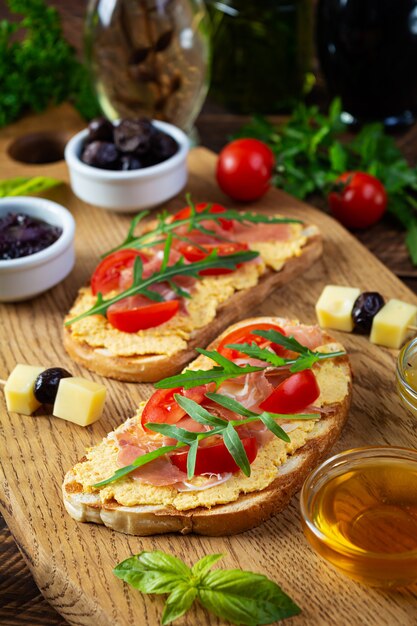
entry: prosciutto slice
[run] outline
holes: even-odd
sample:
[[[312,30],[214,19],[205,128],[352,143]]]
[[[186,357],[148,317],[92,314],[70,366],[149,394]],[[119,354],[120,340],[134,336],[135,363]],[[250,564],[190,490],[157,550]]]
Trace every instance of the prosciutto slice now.
[[[243,243],[247,243],[272,242],[270,241],[281,242],[286,241],[290,238],[291,232],[290,225],[285,223],[279,224],[264,223],[262,224],[244,224],[236,222],[232,231],[228,235],[230,239]]]

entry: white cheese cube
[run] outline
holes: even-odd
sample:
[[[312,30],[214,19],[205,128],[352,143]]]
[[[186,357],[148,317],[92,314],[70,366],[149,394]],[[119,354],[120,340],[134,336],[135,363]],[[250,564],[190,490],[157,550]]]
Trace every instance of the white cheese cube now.
[[[34,391],[34,386],[37,376],[44,371],[46,367],[40,366],[35,366],[23,364],[18,364],[10,374],[5,385],[4,390],[7,408],[10,413],[12,411],[26,415],[30,415],[42,404],[35,398]]]
[[[61,378],[59,385],[53,409],[53,415],[82,426],[87,426],[98,420],[101,416],[106,398],[106,388],[102,385],[79,377]]]
[[[327,328],[349,332],[353,330],[352,310],[355,301],[360,294],[360,290],[357,288],[331,285],[327,285],[323,290],[316,304],[316,314],[320,327]]]
[[[373,319],[370,340],[373,343],[391,348],[400,348],[404,342],[409,331],[408,327],[415,324],[417,313],[417,307],[411,304],[395,299],[391,299],[385,305],[377,314]]]

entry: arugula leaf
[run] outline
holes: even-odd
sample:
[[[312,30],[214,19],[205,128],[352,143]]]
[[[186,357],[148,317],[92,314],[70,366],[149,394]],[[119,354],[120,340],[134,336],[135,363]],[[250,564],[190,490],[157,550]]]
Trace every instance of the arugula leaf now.
[[[258,252],[250,251],[238,252],[230,255],[219,257],[215,251],[214,251],[204,259],[195,263],[185,264],[182,258],[174,264],[164,269],[155,272],[145,280],[141,278],[141,271],[134,272],[134,276],[138,279],[137,282],[133,282],[132,286],[125,290],[108,299],[97,299],[96,303],[88,310],[72,319],[65,322],[64,326],[69,326],[89,316],[98,314],[105,315],[109,307],[113,304],[123,299],[134,295],[146,293],[149,294],[148,288],[152,285],[170,280],[179,275],[188,275],[199,279],[202,270],[220,267],[234,269],[241,263],[252,260],[258,256]],[[135,266],[140,268],[138,258],[135,259]]]
[[[56,186],[62,184],[62,181],[49,177],[38,176],[36,177],[17,177],[9,179],[0,180],[0,197],[27,195],[38,193]]]
[[[221,569],[212,571],[211,567],[223,556],[219,554],[207,555],[195,564],[191,569],[179,559],[160,551],[143,552],[136,556],[132,556],[121,563],[113,570],[115,575],[143,593],[169,594],[162,616],[162,625],[167,624],[183,615],[192,605],[195,600],[218,617],[228,620],[237,625],[243,624],[249,626],[266,625],[299,614],[301,609],[283,592],[279,586],[264,575],[238,569]]]
[[[241,440],[238,434],[231,423],[229,422],[227,426],[223,431],[223,440],[226,447],[236,463],[246,476],[250,476],[251,472],[250,464],[245,450]]]
[[[197,436],[190,446],[187,457],[187,477],[189,480],[193,478],[195,470],[196,458],[198,447],[199,440]]]
[[[252,358],[255,358],[271,364],[276,367],[280,367],[285,365],[287,360],[279,356],[271,350],[266,349],[259,346],[254,342],[250,344],[246,343],[240,344],[228,344],[224,347],[231,349],[236,350]]]
[[[284,347],[285,349],[301,354],[306,354],[310,352],[308,348],[299,343],[293,336],[284,335],[275,330],[253,330],[252,334],[265,338],[272,342]]]
[[[202,424],[216,427],[217,426],[223,427],[228,424],[227,420],[218,417],[211,414],[203,407],[193,400],[179,394],[174,394],[174,398],[181,408],[196,421]]]
[[[276,436],[282,440],[289,443],[291,439],[281,426],[279,426],[269,413],[265,412],[259,415],[259,418],[270,431]]]
[[[234,570],[217,570],[209,572],[203,579],[198,590],[198,599],[204,607],[219,617],[228,620],[237,625],[243,624],[249,626],[256,626],[262,624],[267,624],[299,614],[300,609],[276,584],[264,576],[236,569]]]

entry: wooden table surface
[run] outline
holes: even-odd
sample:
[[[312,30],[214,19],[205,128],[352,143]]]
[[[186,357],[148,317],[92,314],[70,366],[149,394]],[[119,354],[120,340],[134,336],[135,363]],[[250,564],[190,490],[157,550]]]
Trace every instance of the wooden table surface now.
[[[12,536],[6,526],[4,520],[0,515],[0,624],[13,626],[18,625],[43,626],[51,625],[58,626],[67,623],[45,601],[37,588],[25,563],[15,544]],[[403,241],[403,233],[388,217],[380,224],[358,235],[362,242],[411,288],[417,293],[417,268],[413,268],[408,258]],[[227,137],[242,124],[242,119],[236,116],[221,114],[211,107],[202,112],[197,124],[202,144],[217,151],[225,142]],[[398,137],[398,142],[411,162],[417,161],[417,128],[413,128]],[[15,126],[10,126],[0,133],[0,138],[25,133],[25,122]],[[54,115],[48,114],[39,117],[38,129],[53,127]],[[76,116],[68,109],[68,130],[74,130],[80,122]]]

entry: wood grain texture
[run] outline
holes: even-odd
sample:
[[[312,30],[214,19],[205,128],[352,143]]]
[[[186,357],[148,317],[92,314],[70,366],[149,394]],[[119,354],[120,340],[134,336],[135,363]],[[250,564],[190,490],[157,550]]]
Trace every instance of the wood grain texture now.
[[[60,491],[63,474],[83,453],[85,447],[96,443],[110,430],[133,413],[137,402],[151,393],[151,385],[138,385],[105,380],[109,397],[102,420],[86,430],[48,416],[39,411],[33,418],[6,413],[4,399],[0,397],[0,473],[1,479],[0,508],[44,596],[70,624],[126,625],[136,623],[152,626],[159,623],[162,601],[157,597],[145,597],[133,591],[113,576],[112,569],[117,562],[143,549],[162,549],[176,554],[190,563],[210,552],[225,552],[224,567],[236,566],[265,573],[278,582],[302,608],[302,615],[287,621],[288,626],[326,625],[411,626],[417,622],[417,586],[401,592],[385,593],[365,588],[341,576],[319,559],[308,546],[300,529],[298,499],[294,498],[283,513],[256,529],[231,538],[175,537],[136,538],[119,535],[105,528],[75,523],[64,511]],[[5,378],[17,361],[46,366],[60,365],[93,380],[101,378],[71,363],[61,345],[61,323],[80,285],[86,281],[100,254],[123,237],[130,217],[107,213],[79,202],[66,185],[50,192],[50,196],[69,207],[77,221],[77,265],[69,278],[50,292],[30,302],[4,306],[0,310],[0,378]],[[280,211],[319,225],[325,237],[324,257],[302,278],[276,292],[255,313],[298,317],[308,324],[314,322],[314,304],[324,284],[331,282],[378,290],[388,297],[398,297],[417,303],[416,297],[345,230],[325,215],[281,193],[272,191],[256,206],[262,210]],[[340,450],[361,445],[387,443],[415,447],[417,443],[414,421],[400,405],[395,389],[394,374],[395,352],[370,345],[367,338],[339,334],[349,350],[355,375],[353,406],[350,418],[336,449]],[[196,201],[226,201],[213,182],[214,156],[200,148],[191,155],[189,188]],[[67,179],[63,163],[47,166],[21,166],[3,157],[2,176],[43,172]],[[191,613],[180,622],[181,626],[220,625],[220,621],[199,610]],[[171,209],[183,205],[184,196],[170,203]],[[4,142],[0,147],[2,154],[7,146]]]

